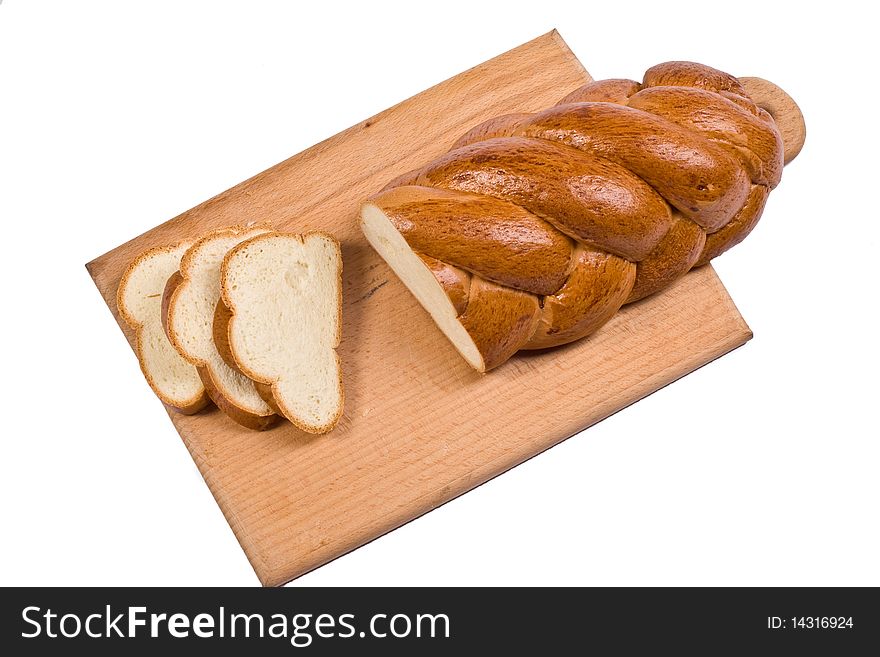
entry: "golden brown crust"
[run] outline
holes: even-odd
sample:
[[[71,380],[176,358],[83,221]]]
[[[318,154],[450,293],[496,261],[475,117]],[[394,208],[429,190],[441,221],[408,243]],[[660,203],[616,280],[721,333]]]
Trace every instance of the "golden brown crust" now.
[[[491,118],[476,126],[460,137],[453,145],[450,150],[455,150],[464,146],[481,141],[497,137],[510,136],[522,121],[531,117],[531,114],[523,113],[512,113]]]
[[[706,262],[742,240],[757,223],[770,189],[779,182],[783,165],[797,153],[806,131],[794,101],[771,83],[755,78],[738,79],[714,68],[691,62],[667,62],[647,70],[642,83],[618,78],[589,83],[564,96],[556,106],[535,114],[509,114],[484,121],[456,140],[451,151],[393,181],[372,200],[424,262],[450,300],[460,320],[486,360],[482,370],[497,366],[518,349],[539,349],[575,340],[597,329],[622,306],[665,288],[693,267]],[[793,144],[785,143],[772,112],[777,110],[791,136]],[[755,90],[762,98],[748,96],[747,89]]]
[[[231,368],[239,372],[241,372],[232,354],[229,344],[229,323],[232,317],[232,313],[223,301],[222,296],[216,305],[212,325],[212,332],[215,345],[223,361]]]
[[[650,186],[624,168],[607,160],[594,157],[572,148],[544,140],[513,137],[491,139],[470,145],[441,156],[422,169],[415,184],[484,195],[511,202],[543,219],[570,237],[634,261],[643,259],[670,228],[672,220],[668,205]]]
[[[571,256],[571,240],[557,231],[548,223],[517,205],[485,196],[417,186],[404,186],[374,196],[371,201],[383,210],[412,249],[443,261],[499,284],[535,294],[552,294],[563,285]]]
[[[702,64],[686,61],[670,61],[650,67],[643,76],[643,87],[664,86],[677,86],[698,88],[716,92],[727,92],[742,96],[748,96],[737,78],[727,73]]]
[[[539,316],[540,307],[538,298],[534,295],[498,285],[475,276],[471,280],[469,302],[466,310],[459,318],[480,352],[484,364],[483,371],[491,370],[505,361],[525,344],[534,332]]]
[[[635,81],[624,79],[605,79],[607,80],[596,81],[586,84],[572,92],[559,101],[557,105],[569,104],[579,102],[605,102],[626,105],[629,98],[641,89],[641,85]]]
[[[629,99],[628,106],[665,118],[680,126],[694,131],[727,148],[738,159],[749,174],[751,182],[775,187],[781,179],[783,164],[783,144],[778,131],[742,105],[718,94],[698,89],[678,87],[655,87],[642,90]]]
[[[179,270],[171,275],[166,283],[162,296],[161,305],[161,316],[162,328],[172,345],[180,352],[175,338],[169,330],[168,315],[171,304],[172,297],[184,280]],[[181,353],[183,358],[195,365],[185,354]]]
[[[727,225],[720,230],[708,236],[702,252],[693,266],[697,267],[707,263],[711,260],[742,241],[756,226],[763,212],[770,190],[767,186],[760,185],[754,185],[747,201],[743,207]]]
[[[262,431],[269,429],[278,422],[279,416],[274,412],[267,415],[263,415],[247,411],[229,400],[217,387],[207,367],[197,367],[197,371],[203,383],[210,398],[220,410],[236,423],[251,430]]]
[[[204,394],[194,398],[190,403],[181,405],[180,404],[176,405],[165,402],[166,405],[178,412],[185,415],[193,415],[201,411],[211,403],[211,400],[206,391]]]
[[[565,285],[556,294],[543,297],[543,306],[535,333],[522,349],[541,349],[569,343],[588,335],[600,327],[617,312],[628,296],[636,277],[636,266],[632,263],[614,255],[590,249],[578,248],[575,256],[576,264]]]
[[[229,324],[233,314],[224,303],[221,297],[216,306],[213,320],[212,329],[215,345],[223,361],[232,369],[246,377],[239,367],[232,354],[229,339]],[[251,379],[259,396],[270,408],[273,412],[276,420],[282,415],[275,401],[272,391],[272,385]]]
[[[255,387],[259,395],[270,407],[278,416],[283,416],[282,412],[275,401],[275,397],[272,390],[272,385],[259,382],[255,382]]]
[[[621,165],[648,183],[675,208],[710,232],[718,230],[743,203],[749,191],[750,181],[740,165],[728,152],[699,134],[681,127],[668,120],[637,109],[609,103],[580,103],[558,106],[537,114],[518,128],[517,134],[562,142]]]
[[[672,227],[649,256],[637,264],[635,284],[625,303],[632,303],[666,287],[689,271],[694,265],[703,249],[706,239],[706,234],[698,225],[681,215],[677,215]]]
[[[402,186],[414,185],[421,172],[421,169],[415,169],[402,174],[393,179],[379,191],[382,192]]]

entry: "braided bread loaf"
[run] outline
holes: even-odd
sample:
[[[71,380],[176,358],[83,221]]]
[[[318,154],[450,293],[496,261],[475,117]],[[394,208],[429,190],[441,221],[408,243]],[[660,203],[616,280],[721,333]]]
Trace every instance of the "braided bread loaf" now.
[[[540,349],[568,343],[594,332],[622,306],[652,294],[743,240],[756,225],[771,189],[779,183],[783,166],[783,143],[773,117],[755,104],[737,78],[709,67],[688,62],[670,62],[648,69],[641,84],[625,79],[588,83],[538,114],[510,114],[491,119],[466,132],[445,155],[394,180],[362,207],[361,226],[368,240],[416,296],[470,364],[482,372],[498,366],[520,349]]]

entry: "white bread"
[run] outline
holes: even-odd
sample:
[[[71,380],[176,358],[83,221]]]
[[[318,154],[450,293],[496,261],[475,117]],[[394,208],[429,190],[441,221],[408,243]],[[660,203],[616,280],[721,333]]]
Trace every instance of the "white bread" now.
[[[257,391],[253,381],[224,361],[213,339],[213,328],[215,309],[220,297],[220,266],[225,255],[234,246],[254,236],[268,232],[266,228],[228,228],[212,232],[198,240],[182,257],[179,272],[168,280],[163,301],[163,317],[168,338],[183,358],[195,366],[211,400],[233,420],[250,429],[263,430],[272,426],[279,418]]]
[[[360,226],[367,240],[427,311],[440,329],[472,367],[483,373],[487,369],[484,357],[468,331],[459,319],[460,312],[455,306],[448,293],[423,259],[409,247],[405,239],[382,209],[369,201],[361,207]]]
[[[182,358],[169,341],[163,329],[161,308],[163,292],[169,277],[177,271],[182,256],[190,245],[188,241],[175,246],[157,247],[142,254],[134,260],[122,276],[117,292],[117,304],[121,317],[135,332],[135,351],[146,380],[159,398],[167,405],[183,413],[190,414],[200,411],[209,401],[205,388],[194,366]]]
[[[229,352],[240,370],[255,381],[270,386],[272,404],[283,415],[299,428],[311,433],[325,433],[335,426],[342,414],[344,398],[339,357],[336,352],[341,336],[341,252],[338,242],[329,235],[317,232],[301,235],[272,232],[254,237],[236,246],[225,256],[221,268],[221,300],[228,310],[226,330]]]

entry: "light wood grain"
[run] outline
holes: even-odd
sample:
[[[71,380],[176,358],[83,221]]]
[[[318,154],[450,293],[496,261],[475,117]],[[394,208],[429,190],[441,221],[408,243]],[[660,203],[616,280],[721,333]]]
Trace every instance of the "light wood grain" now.
[[[94,260],[86,266],[118,321],[114,296],[122,271],[135,255],[152,246],[197,236],[213,228],[257,219],[291,231],[322,230],[333,232],[342,242],[344,265],[343,339],[340,348],[346,387],[346,410],[338,428],[326,436],[310,436],[285,423],[263,434],[236,426],[216,409],[193,416],[169,414],[263,584],[277,586],[353,549],[467,491],[747,341],[752,335],[711,267],[697,269],[663,293],[628,307],[590,338],[554,351],[519,355],[488,376],[473,372],[360,234],[356,221],[359,202],[393,177],[440,154],[467,128],[492,116],[513,111],[536,111],[548,106],[590,78],[555,30],[436,86],[297,155]],[[132,376],[140,375],[133,358]]]

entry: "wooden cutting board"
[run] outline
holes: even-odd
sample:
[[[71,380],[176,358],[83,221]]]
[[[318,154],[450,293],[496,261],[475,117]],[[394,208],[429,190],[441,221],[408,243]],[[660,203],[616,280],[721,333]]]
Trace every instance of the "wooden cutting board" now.
[[[268,221],[280,229],[298,231],[319,229],[331,232],[341,241],[344,261],[343,339],[339,350],[344,370],[346,409],[338,428],[326,436],[310,436],[285,423],[263,434],[242,429],[213,408],[194,416],[169,415],[263,584],[280,585],[410,521],[546,449],[749,340],[750,331],[710,265],[692,272],[666,292],[629,306],[592,337],[546,353],[519,355],[487,376],[471,371],[423,310],[364,240],[356,224],[359,202],[394,177],[444,152],[464,130],[496,114],[543,109],[591,78],[555,30],[439,84],[263,172],[92,261],[86,267],[130,342],[133,335],[119,318],[114,296],[123,270],[136,255],[153,246],[195,237],[210,229],[251,220]],[[131,376],[141,376],[133,358]]]

